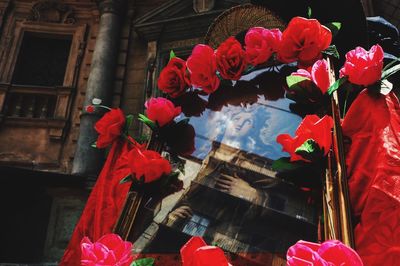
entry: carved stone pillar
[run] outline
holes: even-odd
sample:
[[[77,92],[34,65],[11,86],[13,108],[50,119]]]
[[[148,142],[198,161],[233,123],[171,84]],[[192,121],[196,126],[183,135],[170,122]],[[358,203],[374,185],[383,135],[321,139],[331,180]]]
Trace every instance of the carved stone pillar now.
[[[102,100],[102,104],[110,106],[112,99],[114,78],[118,52],[122,18],[123,18],[123,8],[126,0],[101,0],[97,1],[100,11],[99,31],[97,36],[91,64],[91,69],[88,79],[84,106],[91,104],[92,98],[98,98]],[[90,178],[94,178],[98,175],[103,163],[103,152],[99,150],[92,148],[91,144],[96,140],[97,134],[94,129],[95,122],[101,117],[102,112],[97,110],[93,113],[88,113],[83,109],[80,121],[80,132],[79,136],[73,164],[72,174],[86,176]]]

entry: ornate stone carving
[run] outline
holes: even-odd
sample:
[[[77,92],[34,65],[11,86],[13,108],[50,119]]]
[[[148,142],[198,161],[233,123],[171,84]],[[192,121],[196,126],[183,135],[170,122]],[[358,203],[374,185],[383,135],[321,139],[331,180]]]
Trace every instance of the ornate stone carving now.
[[[70,6],[61,3],[57,1],[51,0],[46,1],[40,1],[34,4],[32,8],[31,13],[28,19],[32,21],[49,22],[55,23],[74,24],[76,21],[73,10]]]

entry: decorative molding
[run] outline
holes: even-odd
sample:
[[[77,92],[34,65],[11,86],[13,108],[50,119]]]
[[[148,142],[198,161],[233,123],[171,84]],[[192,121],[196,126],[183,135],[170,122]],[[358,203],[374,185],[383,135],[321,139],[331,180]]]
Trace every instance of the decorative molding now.
[[[193,7],[194,2],[187,0],[169,0],[136,19],[132,22],[135,30],[139,36],[141,38],[147,41],[159,41],[162,43],[166,41],[173,41],[181,39],[187,39],[199,37],[205,35],[211,22],[227,8],[236,5],[230,0],[218,0],[219,4],[209,11],[205,11],[201,13],[196,12]],[[168,27],[164,26],[168,23]]]
[[[162,50],[167,51],[174,50],[172,49],[186,48],[186,47],[190,48],[190,52],[191,51],[193,46],[200,43],[204,43],[204,39],[203,37],[199,37],[197,38],[185,39],[162,43]]]
[[[28,18],[29,21],[48,22],[52,23],[75,24],[76,20],[73,9],[69,5],[63,4],[57,1],[51,0],[43,0],[45,1],[40,1],[34,4],[32,8],[31,13]]]
[[[2,28],[5,21],[6,14],[10,8],[10,0],[8,0],[0,2],[0,33],[1,35]]]

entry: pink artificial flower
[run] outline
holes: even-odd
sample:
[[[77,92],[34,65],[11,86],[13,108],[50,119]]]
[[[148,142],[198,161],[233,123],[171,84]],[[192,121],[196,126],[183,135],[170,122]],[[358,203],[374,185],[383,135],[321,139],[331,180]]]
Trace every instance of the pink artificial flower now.
[[[384,53],[382,48],[378,44],[373,46],[368,52],[363,47],[358,47],[353,50],[349,51],[346,55],[346,60],[344,65],[340,71],[340,77],[347,76],[349,81],[354,84],[364,86],[368,86],[373,84],[380,80],[382,74]]]
[[[314,243],[300,240],[294,245],[289,248],[287,252],[287,266],[300,266],[305,265],[313,266],[311,265],[326,266],[363,266],[363,262],[357,253],[352,249],[348,247],[339,241],[335,240],[328,240],[321,244]]]
[[[220,81],[216,74],[217,70],[217,65],[216,56],[213,49],[209,45],[198,44],[193,48],[191,56],[187,60],[187,67],[190,73],[190,80],[192,85],[196,87],[201,88],[205,93],[209,94],[217,90],[219,86]]]
[[[134,258],[132,254],[132,243],[122,240],[121,237],[115,234],[107,234],[102,237],[96,242],[92,243],[88,237],[84,237],[81,242],[81,265],[88,266],[130,266]]]
[[[323,60],[319,60],[314,63],[312,67],[311,74],[311,76],[313,81],[321,91],[324,95],[327,92],[330,86],[329,70],[328,66],[328,62],[324,59]]]
[[[289,248],[287,252],[287,266],[294,266],[307,265],[311,266],[314,265],[329,266],[326,261],[324,261],[318,253],[318,251],[320,244],[304,241],[300,240],[294,245]]]
[[[274,52],[278,51],[279,45],[281,41],[282,37],[282,32],[278,29],[266,29],[262,27],[253,27],[247,31],[245,38],[246,55],[246,59],[249,64],[256,66],[267,62]]]
[[[159,97],[157,98],[150,98],[145,104],[147,117],[151,120],[158,123],[159,126],[162,127],[172,122],[174,118],[180,114],[181,112],[181,107],[175,107],[175,105],[169,100],[165,98]]]
[[[312,81],[315,85],[320,90],[322,94],[325,94],[328,90],[330,86],[329,74],[328,67],[328,62],[324,59],[320,60],[319,60],[314,63],[311,69],[311,73],[308,71],[304,69],[298,69],[297,72],[291,74],[291,75],[304,77]]]

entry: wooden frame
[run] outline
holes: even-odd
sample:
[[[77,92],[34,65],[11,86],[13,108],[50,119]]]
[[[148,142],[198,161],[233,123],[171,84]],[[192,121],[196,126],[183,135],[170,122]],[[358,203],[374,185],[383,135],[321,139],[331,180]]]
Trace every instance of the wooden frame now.
[[[339,101],[336,91],[332,96],[331,100],[332,116],[334,120],[334,129],[332,134],[333,144],[333,148],[329,155],[329,163],[326,172],[325,186],[322,200],[324,216],[323,220],[324,222],[321,228],[321,240],[334,239],[340,240],[350,247],[354,247],[353,231],[351,222],[350,203],[348,193],[346,168],[343,145],[343,139],[340,122]],[[125,239],[136,240],[134,236],[138,236],[138,232],[144,228],[148,219],[144,217],[143,212],[147,198],[144,192],[129,192],[125,205],[114,231]],[[159,44],[160,48],[158,51],[158,61],[165,54],[167,49],[177,48],[179,41],[167,43],[167,45]],[[331,84],[335,81],[333,69],[331,65]],[[150,145],[151,149],[155,147]]]
[[[351,215],[348,184],[344,150],[343,135],[341,125],[339,103],[338,92],[336,91],[332,93],[331,102],[332,115],[334,122],[332,139],[333,138],[332,144],[333,148],[328,155],[328,167],[326,172],[325,185],[323,193],[324,232],[324,240],[335,239],[341,240],[345,244],[353,248],[355,247]],[[335,81],[335,76],[332,63],[328,57],[328,61],[330,65],[330,82],[332,85]]]

